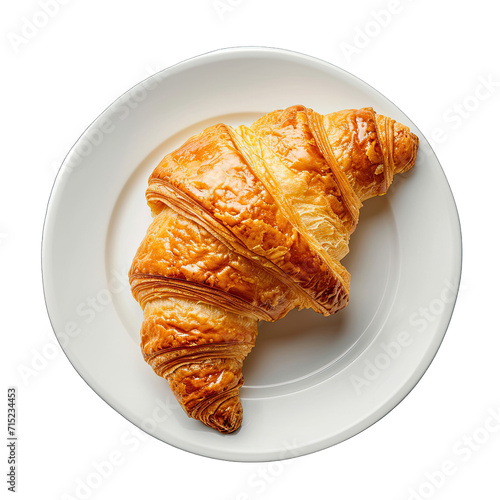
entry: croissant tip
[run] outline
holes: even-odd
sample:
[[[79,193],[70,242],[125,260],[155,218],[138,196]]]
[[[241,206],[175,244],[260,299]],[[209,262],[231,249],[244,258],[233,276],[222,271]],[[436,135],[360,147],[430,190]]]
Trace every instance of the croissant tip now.
[[[207,423],[209,426],[218,431],[225,434],[233,433],[240,428],[242,422],[243,410],[239,397],[235,396],[225,401],[220,405],[219,405],[214,413],[209,416]]]
[[[395,173],[397,174],[406,172],[412,168],[416,161],[417,152],[419,145],[419,138],[414,133],[410,132],[409,128],[396,122],[395,125],[395,149],[394,153]]]

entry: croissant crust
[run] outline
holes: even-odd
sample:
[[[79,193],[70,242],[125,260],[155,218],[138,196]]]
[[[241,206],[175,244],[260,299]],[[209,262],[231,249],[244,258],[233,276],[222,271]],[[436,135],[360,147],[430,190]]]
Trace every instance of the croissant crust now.
[[[347,254],[350,236],[358,224],[360,209],[366,199],[386,193],[395,174],[405,172],[414,166],[419,140],[407,127],[374,112],[371,108],[351,109],[324,115],[302,106],[293,106],[264,115],[252,125],[234,128],[219,123],[192,137],[162,160],[150,176],[145,198],[152,211],[153,220],[133,260],[129,275],[133,295],[145,312],[141,333],[141,346],[144,358],[157,374],[166,379],[179,402],[188,415],[223,433],[232,432],[240,427],[243,413],[238,393],[243,381],[242,371],[243,361],[255,344],[258,320],[277,321],[294,308],[309,308],[329,316],[348,304],[350,275],[339,261]]]

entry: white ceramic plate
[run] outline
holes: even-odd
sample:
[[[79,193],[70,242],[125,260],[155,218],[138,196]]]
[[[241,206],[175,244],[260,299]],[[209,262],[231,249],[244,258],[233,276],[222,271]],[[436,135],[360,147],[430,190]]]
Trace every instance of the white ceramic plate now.
[[[76,142],[59,171],[49,202],[43,236],[42,263],[46,303],[53,328],[73,366],[94,391],[131,422],[164,442],[195,453],[216,458],[245,461],[273,460],[301,455],[331,446],[365,429],[387,413],[410,392],[430,364],[444,336],[455,302],[461,267],[461,238],[456,206],[439,162],[418,129],[394,104],[361,80],[323,61],[292,52],[263,48],[234,48],[205,54],[167,69],[135,86],[106,109]],[[410,172],[396,177],[389,195],[365,202],[358,228],[352,237],[350,254],[342,261],[352,274],[350,305],[329,319],[309,311],[293,312],[275,324],[261,324],[257,345],[244,364],[245,384],[241,391],[244,413],[243,427],[232,435],[222,435],[187,417],[177,404],[167,384],[143,361],[138,340],[143,311],[130,295],[127,279],[128,268],[151,219],[144,195],[149,174],[164,155],[207,126],[221,121],[231,125],[250,124],[265,112],[300,103],[324,113],[347,108],[369,106],[409,126],[422,140],[416,166]]]

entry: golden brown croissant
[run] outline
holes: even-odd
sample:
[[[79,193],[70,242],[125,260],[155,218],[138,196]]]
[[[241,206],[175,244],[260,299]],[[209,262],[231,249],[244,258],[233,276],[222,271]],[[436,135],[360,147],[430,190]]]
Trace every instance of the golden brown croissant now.
[[[332,113],[324,116],[302,106],[294,106],[267,114],[249,127],[242,126],[236,129],[220,124],[208,128],[165,157],[150,176],[146,196],[154,218],[135,256],[129,275],[133,294],[145,312],[141,333],[141,345],[144,357],[157,374],[165,378],[187,414],[224,433],[238,429],[242,420],[242,408],[238,393],[243,381],[241,364],[256,342],[258,320],[276,321],[293,308],[311,308],[327,316],[345,307],[348,301],[350,275],[339,262],[348,252],[349,237],[357,225],[362,201],[386,192],[396,174],[407,170],[415,164],[418,139],[408,128],[367,108]]]

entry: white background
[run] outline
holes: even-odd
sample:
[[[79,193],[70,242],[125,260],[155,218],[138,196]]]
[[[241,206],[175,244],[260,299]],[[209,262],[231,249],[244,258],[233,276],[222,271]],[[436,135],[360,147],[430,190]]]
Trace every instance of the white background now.
[[[2,103],[1,193],[0,230],[2,358],[3,391],[12,384],[18,387],[18,499],[114,498],[261,499],[337,498],[378,500],[500,498],[500,424],[493,424],[492,415],[500,414],[500,334],[497,321],[499,268],[497,245],[498,215],[500,83],[498,13],[490,0],[467,2],[419,0],[336,1],[194,0],[189,1],[47,0],[44,13],[42,1],[24,0],[1,5]],[[464,257],[461,289],[448,333],[431,367],[411,394],[382,420],[360,434],[332,448],[303,457],[275,463],[232,463],[200,457],[171,447],[142,433],[99,398],[74,370],[57,343],[46,314],[41,283],[40,258],[41,235],[47,201],[59,164],[80,134],[114,99],[150,74],[185,59],[220,47],[258,45],[295,50],[324,59],[358,75],[398,105],[432,142],[453,191],[461,219]],[[6,475],[2,475],[1,493],[7,490]],[[7,470],[7,450],[0,455]],[[114,461],[112,471],[101,464]]]

